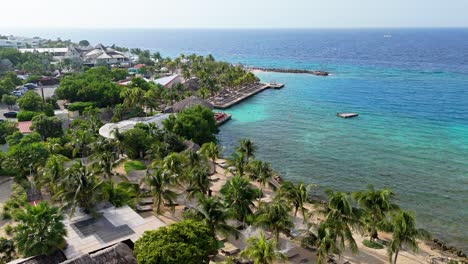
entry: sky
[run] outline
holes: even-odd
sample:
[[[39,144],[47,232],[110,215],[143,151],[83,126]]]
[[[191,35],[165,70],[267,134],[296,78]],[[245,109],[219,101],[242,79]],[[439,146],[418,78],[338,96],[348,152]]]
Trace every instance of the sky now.
[[[20,0],[5,0],[0,2],[0,28],[49,28],[53,27],[64,28],[327,28],[400,27],[468,27],[468,0],[279,0],[131,0]]]

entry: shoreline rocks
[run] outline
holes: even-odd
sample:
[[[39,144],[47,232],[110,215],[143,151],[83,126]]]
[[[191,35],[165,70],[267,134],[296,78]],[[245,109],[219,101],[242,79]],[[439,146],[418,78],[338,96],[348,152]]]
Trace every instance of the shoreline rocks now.
[[[449,253],[455,256],[460,258],[464,258],[466,261],[467,259],[468,261],[467,256],[463,251],[452,246],[448,245],[443,241],[439,239],[435,238],[430,241],[431,247],[431,249],[435,249],[439,250],[443,252]]]

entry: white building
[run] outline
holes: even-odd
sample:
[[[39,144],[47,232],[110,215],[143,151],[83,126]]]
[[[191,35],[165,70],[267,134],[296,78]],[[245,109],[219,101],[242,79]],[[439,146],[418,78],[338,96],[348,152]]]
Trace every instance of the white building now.
[[[27,52],[34,53],[45,53],[50,54],[52,55],[54,60],[62,60],[65,58],[79,58],[80,54],[77,50],[73,48],[68,47],[66,48],[22,48],[18,49],[19,52],[24,53],[29,53]]]
[[[101,44],[97,44],[95,48],[88,52],[83,55],[83,64],[92,66],[99,65],[106,65],[128,63],[129,61],[128,57],[123,53],[118,51],[111,48],[107,48]]]
[[[99,130],[100,135],[106,138],[114,138],[114,133],[116,129],[121,133],[122,133],[135,127],[135,125],[139,123],[148,124],[153,123],[157,126],[161,128],[163,127],[162,121],[169,117],[170,114],[158,114],[153,116],[147,117],[139,117],[133,118],[126,120],[121,121],[117,123],[108,123],[102,126]]]
[[[154,80],[152,81],[156,84],[159,84],[167,88],[171,88],[173,86],[178,83],[180,83],[181,79],[179,75],[177,74],[172,75],[163,77]]]
[[[19,48],[24,48],[29,47],[33,48],[38,46],[45,41],[39,38],[29,38],[12,36],[8,36],[7,39],[0,39],[0,47]]]

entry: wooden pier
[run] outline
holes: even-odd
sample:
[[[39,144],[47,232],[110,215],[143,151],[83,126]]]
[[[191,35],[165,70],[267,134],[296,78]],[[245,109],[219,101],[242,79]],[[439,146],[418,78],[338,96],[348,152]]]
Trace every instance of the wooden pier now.
[[[356,117],[360,114],[356,113],[338,113],[336,114],[338,117],[345,118],[351,118]]]
[[[215,108],[220,109],[226,109],[234,105],[239,103],[248,98],[264,90],[269,89],[280,89],[284,87],[284,84],[280,83],[258,83],[251,85],[240,88],[241,89],[226,92],[208,100]]]

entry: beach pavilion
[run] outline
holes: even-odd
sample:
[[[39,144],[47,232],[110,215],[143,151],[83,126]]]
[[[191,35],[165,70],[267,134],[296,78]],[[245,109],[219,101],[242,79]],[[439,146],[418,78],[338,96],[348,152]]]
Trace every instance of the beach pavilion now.
[[[139,117],[133,118],[126,120],[121,121],[117,123],[108,123],[102,126],[99,130],[100,135],[106,138],[114,138],[113,132],[117,129],[121,133],[122,133],[135,127],[135,125],[139,123],[148,124],[153,123],[157,125],[158,127],[162,128],[162,121],[168,118],[170,114],[161,113],[153,116],[147,117]]]

